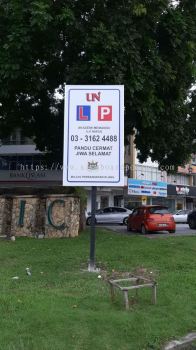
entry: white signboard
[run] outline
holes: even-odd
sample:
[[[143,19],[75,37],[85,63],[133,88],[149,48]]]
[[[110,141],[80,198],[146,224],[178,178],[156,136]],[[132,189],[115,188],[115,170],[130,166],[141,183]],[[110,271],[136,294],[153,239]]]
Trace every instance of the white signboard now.
[[[65,111],[64,134],[64,152],[63,175],[63,186],[124,186],[124,87],[115,85],[111,86],[102,85],[88,86],[71,85],[65,87]]]

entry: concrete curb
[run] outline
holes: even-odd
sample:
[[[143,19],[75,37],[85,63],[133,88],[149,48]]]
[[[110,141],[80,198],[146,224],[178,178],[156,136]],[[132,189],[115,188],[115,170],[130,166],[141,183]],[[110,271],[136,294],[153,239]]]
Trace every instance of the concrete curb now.
[[[167,344],[166,345],[163,349],[164,350],[170,350],[185,349],[187,347],[185,346],[191,345],[193,341],[196,341],[196,333],[189,333],[189,334],[182,338],[178,340],[172,341]]]

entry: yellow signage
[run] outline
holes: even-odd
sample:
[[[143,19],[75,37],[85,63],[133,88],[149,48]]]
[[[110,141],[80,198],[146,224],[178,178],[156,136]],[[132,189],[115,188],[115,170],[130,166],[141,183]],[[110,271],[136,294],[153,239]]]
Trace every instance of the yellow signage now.
[[[143,196],[141,197],[142,201],[142,204],[145,205],[147,204],[147,196]]]

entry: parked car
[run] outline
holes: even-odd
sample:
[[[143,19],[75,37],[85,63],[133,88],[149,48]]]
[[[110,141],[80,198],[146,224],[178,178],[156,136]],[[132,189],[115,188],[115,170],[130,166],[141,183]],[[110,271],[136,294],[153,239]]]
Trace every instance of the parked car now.
[[[127,224],[128,217],[129,215],[132,211],[128,209],[121,207],[105,207],[107,208],[97,210],[95,215],[95,219],[96,223],[103,223],[101,224],[108,223]],[[86,222],[88,226],[89,225],[91,224],[91,213],[89,213],[89,217],[88,215]]]
[[[196,229],[196,210],[193,211],[188,214],[187,220],[188,224],[191,229]]]
[[[132,213],[132,214],[129,215],[127,226],[127,230],[130,231],[135,230],[141,232],[142,234],[146,234],[150,231],[167,231],[170,233],[175,233],[176,225],[173,217],[171,213],[169,212],[167,207],[159,205],[152,205],[150,206],[142,206],[134,209]]]
[[[177,223],[187,223],[187,219],[188,215],[191,211],[192,210],[186,209],[184,210],[178,210],[174,215],[173,213],[174,221]]]

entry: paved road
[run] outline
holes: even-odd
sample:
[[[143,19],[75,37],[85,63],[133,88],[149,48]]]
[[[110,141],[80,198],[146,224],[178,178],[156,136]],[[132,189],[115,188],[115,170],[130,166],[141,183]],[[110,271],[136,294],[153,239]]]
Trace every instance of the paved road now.
[[[192,230],[191,230],[187,224],[176,224],[176,233],[174,234],[169,234],[168,232],[164,231],[160,233],[153,233],[146,235],[146,236],[150,238],[166,236],[186,236],[195,235],[196,237],[196,229]],[[135,235],[135,234],[137,235],[139,233],[133,232],[127,232],[127,230],[126,226],[122,225],[100,225],[96,227],[103,227],[113,231],[117,233]]]

